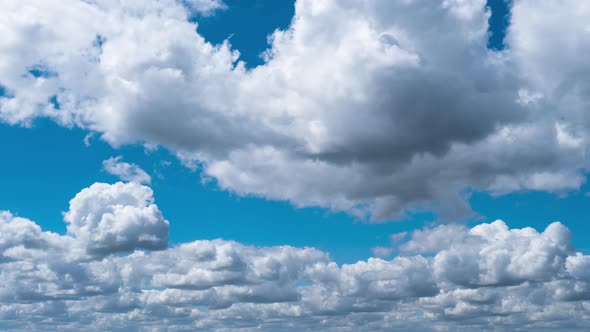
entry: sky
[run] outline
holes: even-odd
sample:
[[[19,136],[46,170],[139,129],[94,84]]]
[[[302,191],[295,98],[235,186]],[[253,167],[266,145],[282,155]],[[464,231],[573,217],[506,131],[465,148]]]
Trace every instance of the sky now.
[[[582,54],[590,50],[590,6],[577,1],[527,0],[372,1],[168,0],[158,2],[68,0],[55,6],[39,0],[2,2],[0,54],[0,153],[4,156],[0,176],[0,329],[7,330],[187,331],[264,330],[372,331],[398,329],[412,331],[583,331],[590,328],[590,264],[587,217],[590,200],[588,178],[590,64]]]

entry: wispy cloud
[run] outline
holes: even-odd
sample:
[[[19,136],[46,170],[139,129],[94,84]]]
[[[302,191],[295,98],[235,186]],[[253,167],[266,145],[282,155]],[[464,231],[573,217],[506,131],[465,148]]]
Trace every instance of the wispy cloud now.
[[[116,157],[112,157],[104,161],[103,162],[103,169],[107,172],[120,178],[121,180],[146,184],[151,184],[151,177],[142,169],[139,166],[121,161],[123,156],[118,156]]]

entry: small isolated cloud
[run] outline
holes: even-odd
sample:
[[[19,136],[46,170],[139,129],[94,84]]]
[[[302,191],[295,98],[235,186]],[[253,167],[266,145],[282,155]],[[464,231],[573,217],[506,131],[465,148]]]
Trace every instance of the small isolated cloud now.
[[[383,258],[387,258],[388,257],[393,253],[394,249],[390,247],[381,246],[377,246],[377,247],[372,248],[372,252],[375,257]]]
[[[88,253],[99,255],[106,255],[117,252],[139,249],[155,250],[164,249],[168,246],[168,222],[163,216],[154,202],[152,190],[135,182],[125,183],[119,182],[112,185],[104,183],[96,183],[77,194],[70,202],[70,209],[63,215],[67,225],[67,234],[84,243]]]
[[[389,237],[391,244],[395,245],[399,243],[404,240],[407,236],[408,234],[408,232],[398,232],[400,233],[395,233],[390,235]]]
[[[104,161],[103,162],[103,169],[107,172],[120,178],[121,180],[146,184],[151,184],[151,178],[149,174],[148,174],[136,164],[132,164],[121,161],[123,157],[118,156],[116,157],[112,157]]]
[[[398,255],[392,259],[371,258],[351,264],[337,265],[325,251],[287,246],[252,246],[225,240],[198,240],[167,247],[168,223],[156,207],[150,188],[132,182],[111,184],[97,183],[84,189],[71,200],[69,211],[63,215],[69,231],[64,235],[44,231],[35,222],[3,210],[0,215],[0,329],[8,331],[37,330],[227,330],[300,331],[304,330],[341,331],[475,331],[487,329],[493,321],[494,331],[588,331],[590,323],[585,317],[590,316],[590,256],[577,252],[570,243],[571,233],[562,223],[552,223],[541,233],[531,228],[511,229],[501,220],[472,227],[445,225],[412,232]],[[377,255],[390,255],[389,248],[375,250]]]
[[[91,141],[93,138],[95,133],[91,132],[87,134],[86,134],[84,138],[83,137],[83,142],[86,147],[90,147],[91,145]]]

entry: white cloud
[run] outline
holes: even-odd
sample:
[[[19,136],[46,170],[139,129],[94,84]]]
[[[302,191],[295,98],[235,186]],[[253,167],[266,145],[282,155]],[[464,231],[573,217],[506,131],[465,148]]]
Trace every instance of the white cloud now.
[[[396,329],[418,331],[466,331],[481,330],[493,325],[496,331],[524,330],[586,331],[590,326],[586,317],[590,316],[590,257],[575,251],[569,242],[570,232],[561,223],[552,223],[542,233],[530,228],[510,229],[501,221],[469,227],[446,225],[413,232],[399,255],[390,260],[371,258],[351,264],[338,265],[325,253],[312,248],[297,248],[289,246],[256,247],[219,239],[188,242],[166,249],[164,241],[158,247],[141,241],[142,235],[164,239],[167,235],[167,224],[156,209],[149,188],[134,183],[96,184],[81,191],[72,201],[64,220],[69,223],[68,234],[62,235],[43,231],[35,222],[4,212],[0,214],[0,328],[7,331],[34,330],[240,330],[276,330],[375,331]],[[106,235],[100,224],[107,219],[116,222]],[[162,230],[156,231],[147,214],[155,217]],[[91,249],[101,248],[99,256]],[[427,251],[430,255],[422,256],[419,251]],[[441,241],[445,236],[453,239]]]
[[[124,162],[121,161],[122,157],[120,156],[116,157],[112,157],[104,161],[103,162],[103,169],[109,173],[116,176],[120,178],[121,180],[146,184],[151,184],[151,177],[142,169],[137,165]]]
[[[101,134],[102,139],[114,145],[137,143],[167,146],[188,165],[198,165],[205,176],[215,179],[220,187],[237,193],[290,201],[297,206],[322,206],[381,221],[402,216],[406,210],[433,209],[451,219],[471,213],[461,193],[473,189],[499,194],[524,190],[539,190],[564,193],[580,188],[588,162],[588,86],[587,37],[588,5],[574,0],[559,3],[514,0],[506,41],[507,49],[499,52],[486,49],[488,13],[484,0],[446,1],[434,6],[430,1],[296,1],[295,17],[287,30],[273,32],[265,64],[248,71],[238,60],[239,53],[228,44],[212,45],[196,32],[197,24],[189,21],[195,9],[202,13],[223,7],[221,1],[89,1],[66,0],[56,5],[37,0],[7,0],[0,5],[2,11],[0,52],[5,60],[0,65],[0,83],[11,97],[0,98],[0,119],[7,123],[29,125],[35,117],[49,117],[62,124],[79,126]],[[29,74],[36,67],[43,75]]]
[[[456,244],[445,250],[438,252],[434,259],[434,271],[439,277],[447,279],[454,283],[469,287],[474,285],[481,286],[513,285],[528,282],[550,281],[561,273],[571,249],[569,245],[570,234],[568,229],[560,223],[554,223],[548,226],[544,232],[540,234],[530,227],[520,230],[509,230],[505,223],[498,221],[491,224],[482,224],[471,229],[468,234],[470,238]]]
[[[183,0],[189,7],[193,11],[205,15],[209,15],[213,14],[216,10],[226,9],[227,7],[223,1],[219,0]]]
[[[423,230],[416,230],[412,232],[411,239],[400,247],[404,252],[413,253],[432,253],[447,249],[456,244],[466,243],[469,239],[467,227],[460,225],[450,224],[448,225],[441,225],[431,229]]]
[[[121,251],[130,251],[136,249],[143,249],[156,250],[166,248],[168,243],[168,222],[163,216],[154,202],[152,189],[134,182],[126,183],[119,182],[112,185],[103,183],[96,183],[77,194],[70,202],[70,208],[64,215],[64,219],[68,224],[67,230],[69,235],[84,243],[90,254],[105,255]]]

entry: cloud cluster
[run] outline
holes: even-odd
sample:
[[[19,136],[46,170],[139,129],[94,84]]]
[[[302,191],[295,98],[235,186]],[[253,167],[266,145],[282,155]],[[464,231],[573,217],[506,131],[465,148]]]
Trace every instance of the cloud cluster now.
[[[34,222],[6,212],[0,212],[0,329],[8,331],[37,330],[144,331],[233,330],[295,331],[308,330],[337,331],[370,331],[398,329],[416,331],[473,331],[492,327],[496,331],[531,330],[582,331],[590,329],[590,257],[571,248],[569,230],[560,223],[552,223],[542,233],[530,228],[510,229],[501,220],[472,227],[446,225],[412,232],[399,246],[399,255],[390,260],[371,258],[351,264],[338,265],[324,252],[311,248],[298,248],[289,246],[257,247],[220,239],[195,241],[167,247],[168,224],[155,205],[149,188],[136,183],[95,184],[77,194],[64,216],[69,228],[65,235],[43,231]]]
[[[297,0],[290,28],[273,32],[263,65],[247,70],[228,42],[213,46],[198,34],[198,24],[191,21],[195,8],[203,13],[224,7],[220,1],[90,1],[68,0],[53,5],[41,0],[2,1],[0,64],[0,119],[7,123],[29,125],[35,117],[49,117],[66,126],[76,125],[101,134],[103,139],[114,145],[138,143],[162,145],[176,152],[187,164],[200,164],[204,175],[216,180],[220,187],[242,194],[289,201],[298,206],[322,206],[377,220],[401,217],[406,210],[430,208],[447,217],[464,216],[470,212],[464,197],[467,190],[484,190],[496,195],[528,189],[562,193],[578,189],[584,182],[588,162],[589,106],[588,21],[590,10],[587,3],[574,0],[560,2],[513,0],[504,51],[487,49],[489,11],[484,0],[410,1],[330,1]]]

